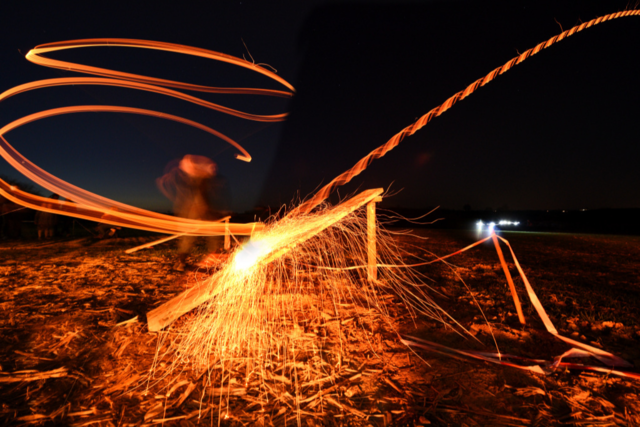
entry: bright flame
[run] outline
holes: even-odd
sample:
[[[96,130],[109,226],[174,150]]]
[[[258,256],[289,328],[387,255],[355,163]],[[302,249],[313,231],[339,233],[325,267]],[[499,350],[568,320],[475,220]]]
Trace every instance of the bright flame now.
[[[234,258],[233,265],[235,270],[246,270],[255,265],[258,259],[270,252],[267,244],[263,241],[257,241],[251,240],[241,248],[239,252],[237,252]]]
[[[247,378],[265,379],[263,373],[273,369],[273,360],[286,357],[291,364],[297,364],[301,355],[321,352],[324,341],[317,338],[314,328],[327,329],[327,320],[339,315],[358,319],[363,331],[380,320],[395,329],[395,322],[385,303],[390,294],[399,297],[414,318],[418,313],[442,322],[447,315],[428,296],[429,289],[420,273],[406,266],[403,257],[416,257],[397,245],[395,237],[380,227],[376,231],[378,281],[368,281],[368,235],[366,209],[359,209],[346,216],[337,209],[324,209],[317,212],[268,221],[264,229],[254,234],[252,240],[236,251],[204,285],[212,296],[188,316],[184,316],[172,326],[159,342],[155,367],[160,366],[163,360],[171,360],[171,369],[180,370],[192,366],[197,373],[209,370],[210,378],[216,378],[215,366],[223,366],[227,369],[239,369],[239,364],[246,363]],[[335,312],[339,306],[344,314]]]

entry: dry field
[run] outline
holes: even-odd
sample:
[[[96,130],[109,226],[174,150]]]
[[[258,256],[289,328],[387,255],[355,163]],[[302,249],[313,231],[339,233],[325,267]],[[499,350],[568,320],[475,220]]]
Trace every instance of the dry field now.
[[[151,381],[147,375],[157,350],[159,334],[147,332],[145,314],[212,272],[195,268],[182,273],[172,271],[176,249],[170,244],[128,255],[123,250],[152,239],[144,236],[100,240],[82,239],[42,243],[35,241],[0,242],[0,423],[7,425],[74,425],[81,426],[172,425],[353,426],[416,425],[457,426],[640,425],[640,381],[604,374],[563,370],[544,376],[483,362],[453,358],[421,350],[413,352],[399,342],[397,331],[460,349],[496,351],[489,330],[493,330],[501,352],[549,360],[568,349],[567,345],[546,333],[526,295],[520,279],[515,279],[528,323],[520,327],[494,247],[489,243],[450,259],[452,265],[434,264],[419,269],[430,278],[434,300],[478,339],[462,337],[440,323],[424,318],[413,319],[395,295],[384,296],[395,325],[385,324],[374,310],[344,305],[320,324],[303,324],[298,333],[323,351],[299,355],[295,379],[290,366],[274,362],[272,369],[258,376],[240,360],[227,372],[212,366],[212,377],[187,371],[163,377],[170,367],[162,364]],[[511,243],[533,287],[560,333],[608,350],[640,367],[640,237],[527,233],[503,233]],[[400,245],[413,245],[412,253],[428,258],[428,253],[446,255],[477,240],[472,233],[438,230],[416,230],[424,239],[400,237]],[[483,309],[490,326],[483,320],[478,305]]]

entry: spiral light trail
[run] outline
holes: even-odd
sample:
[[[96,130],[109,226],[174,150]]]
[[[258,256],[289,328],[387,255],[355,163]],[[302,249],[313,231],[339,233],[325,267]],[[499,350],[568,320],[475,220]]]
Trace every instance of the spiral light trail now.
[[[42,80],[19,85],[0,94],[0,102],[14,96],[28,91],[56,86],[85,85],[113,86],[161,94],[202,106],[209,109],[248,120],[263,122],[278,122],[286,119],[287,113],[272,115],[258,115],[236,110],[183,93],[175,89],[212,93],[255,95],[279,97],[291,97],[295,89],[278,75],[251,62],[218,52],[176,44],[141,40],[109,38],[99,38],[58,42],[41,45],[29,51],[26,57],[30,62],[48,67],[96,75],[101,77],[74,77]],[[173,234],[212,235],[225,233],[225,226],[215,222],[193,220],[155,213],[109,199],[80,188],[50,174],[32,163],[9,144],[4,135],[14,129],[37,120],[63,114],[90,112],[111,112],[147,115],[179,122],[207,132],[230,144],[238,150],[236,158],[247,162],[251,161],[251,155],[237,142],[216,130],[189,119],[156,111],[122,106],[94,105],[83,105],[52,109],[25,116],[0,128],[0,154],[18,171],[41,186],[70,200],[75,203],[53,202],[49,199],[23,193],[3,182],[0,183],[0,194],[17,203],[30,208],[76,217],[97,220],[115,225]],[[195,85],[46,58],[42,54],[69,49],[100,46],[117,46],[158,50],[195,56],[224,62],[257,72],[285,86],[289,91],[254,88],[224,88]],[[229,224],[228,229],[233,234],[249,234],[257,229],[255,224]]]

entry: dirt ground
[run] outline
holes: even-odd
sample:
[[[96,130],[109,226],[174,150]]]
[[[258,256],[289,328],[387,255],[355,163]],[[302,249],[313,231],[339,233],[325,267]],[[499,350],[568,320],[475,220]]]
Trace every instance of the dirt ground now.
[[[161,333],[148,333],[144,314],[211,274],[211,270],[192,268],[184,272],[174,271],[175,249],[172,243],[128,255],[123,250],[153,239],[148,236],[98,240],[89,238],[44,242],[32,241],[0,241],[0,421],[6,425],[74,425],[78,426],[191,425],[415,426],[640,425],[640,381],[607,374],[560,369],[547,376],[489,363],[446,356],[418,349],[414,352],[399,342],[398,334],[371,312],[358,316],[354,307],[342,307],[340,315],[302,331],[309,340],[324,342],[325,353],[301,360],[305,375],[293,382],[283,366],[256,382],[241,363],[227,376],[227,387],[219,388],[205,377],[185,371],[177,378],[147,379]],[[554,324],[563,335],[603,348],[640,367],[640,237],[530,233],[504,233]],[[493,330],[501,352],[550,361],[570,347],[547,333],[529,300],[508,254],[508,260],[528,323],[521,327],[495,250],[489,242],[450,259],[451,265],[435,264],[419,268],[435,291],[434,300],[477,338],[462,337],[440,323],[426,318],[412,319],[399,299],[390,294],[384,298],[400,332],[459,349],[497,351],[489,330]],[[405,236],[398,242],[423,258],[451,253],[478,239],[470,232],[422,229],[414,232],[427,240]],[[377,325],[372,333],[358,326],[365,322]],[[597,360],[587,360],[587,365],[602,366]],[[204,254],[202,249],[193,256],[192,263]],[[478,303],[491,327],[483,319]]]

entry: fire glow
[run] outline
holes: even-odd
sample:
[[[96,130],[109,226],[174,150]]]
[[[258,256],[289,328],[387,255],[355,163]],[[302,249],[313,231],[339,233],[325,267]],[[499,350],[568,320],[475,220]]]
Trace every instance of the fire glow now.
[[[346,307],[361,329],[371,333],[375,325],[368,317],[373,310],[376,318],[397,331],[393,318],[389,315],[384,298],[390,295],[400,298],[412,317],[420,315],[457,326],[431,299],[423,277],[403,261],[415,256],[395,244],[392,234],[380,228],[371,238],[372,218],[362,213],[361,204],[344,209],[334,209],[322,204],[337,186],[345,184],[409,136],[487,83],[538,52],[577,32],[610,19],[640,14],[637,10],[614,13],[579,25],[532,48],[476,81],[404,129],[324,187],[314,196],[279,220],[272,219],[264,228],[256,224],[224,224],[190,220],[157,214],[113,201],[74,186],[40,169],[10,146],[3,134],[22,125],[45,117],[86,111],[117,112],[154,115],[162,113],[119,106],[77,106],[45,111],[15,121],[0,129],[0,154],[19,171],[38,184],[77,203],[61,202],[51,207],[45,207],[51,200],[21,192],[0,181],[0,193],[15,202],[27,207],[75,217],[96,220],[108,212],[113,217],[106,223],[168,234],[177,233],[206,236],[224,234],[226,230],[235,235],[252,235],[251,240],[235,252],[216,274],[172,300],[170,308],[182,306],[189,299],[190,305],[159,319],[157,308],[148,314],[149,328],[156,331],[171,325],[160,337],[152,377],[160,363],[169,360],[172,370],[179,371],[190,365],[198,372],[211,372],[221,367],[220,386],[225,384],[224,370],[237,363],[245,363],[248,382],[256,376],[262,383],[272,374],[273,360],[285,358],[287,374],[296,381],[304,366],[300,360],[324,351],[322,341],[305,333],[330,319],[341,323],[338,307]],[[275,74],[252,63],[214,52],[165,43],[117,39],[93,39],[41,45],[29,52],[26,59],[42,65],[93,74],[101,77],[42,80],[16,87],[0,95],[1,100],[32,89],[73,84],[100,84],[161,93],[239,117],[266,122],[283,120],[286,115],[257,116],[209,103],[166,87],[210,92],[243,93],[291,97],[294,88]],[[289,91],[204,87],[74,64],[43,58],[40,54],[68,48],[98,46],[107,44],[179,52],[227,62],[259,72],[283,84]],[[180,117],[163,115],[167,118],[196,127],[219,137],[239,150],[238,160],[250,161],[250,155],[236,143],[214,130]],[[372,279],[369,267],[380,267],[378,279]],[[582,344],[583,349],[601,356],[602,351]],[[557,334],[552,324],[542,317],[549,332]],[[502,260],[508,274],[495,234],[491,234]],[[294,401],[300,411],[302,390]],[[372,240],[377,250],[372,260],[370,249]],[[577,347],[580,343],[564,338]],[[192,314],[180,317],[193,308]],[[158,321],[152,329],[152,318]]]
[[[254,266],[263,255],[269,252],[264,242],[252,240],[242,246],[242,248],[233,256],[233,265],[236,270],[246,270]]]
[[[413,316],[422,315],[441,322],[449,317],[428,296],[429,289],[421,275],[411,268],[404,268],[403,258],[413,256],[395,244],[393,234],[378,228],[375,264],[399,267],[380,269],[378,280],[371,280],[367,268],[369,261],[367,216],[363,209],[350,209],[346,216],[344,210],[323,206],[310,214],[293,216],[270,222],[246,244],[237,250],[203,288],[207,299],[191,315],[183,318],[169,327],[171,342],[159,342],[158,349],[168,346],[157,358],[156,365],[166,360],[174,360],[173,369],[190,366],[200,373],[220,364],[227,366],[234,360],[249,360],[250,371],[247,382],[255,375],[261,382],[275,358],[286,356],[294,366],[303,354],[321,351],[322,343],[311,339],[301,331],[326,323],[327,319],[338,317],[337,307],[350,307],[356,320],[372,308],[386,325],[395,325],[394,320],[388,313],[384,299],[389,293],[400,297]],[[373,325],[362,319],[361,326],[365,331]],[[151,312],[147,315],[151,323],[156,314]]]

